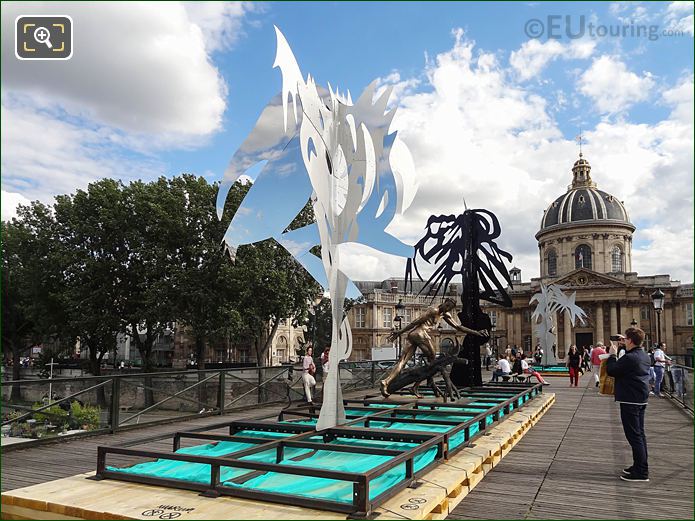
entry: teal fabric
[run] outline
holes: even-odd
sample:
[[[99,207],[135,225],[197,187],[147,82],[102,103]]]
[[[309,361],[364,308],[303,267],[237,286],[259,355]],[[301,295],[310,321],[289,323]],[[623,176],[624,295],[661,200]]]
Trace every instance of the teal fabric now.
[[[163,459],[159,459],[153,462],[146,462],[123,468],[108,466],[107,470],[122,473],[189,481],[201,483],[209,483],[211,470],[209,465],[205,464]],[[218,442],[220,443],[207,444],[184,448],[177,450],[176,454],[188,454],[214,457],[228,455],[254,446],[254,444],[234,442]],[[226,467],[220,471],[221,480],[227,480],[236,478],[251,471],[244,469],[238,469]]]
[[[251,430],[239,431],[233,435],[237,436],[241,436],[257,438],[270,439],[275,439],[288,437],[296,435],[296,433],[271,432]]]
[[[220,467],[220,482],[228,487],[264,491],[310,498],[330,500],[348,504],[353,502],[353,482],[273,472],[267,472],[240,484],[231,481],[254,471],[233,467]],[[391,460],[393,456],[377,455],[297,448],[285,448],[282,465],[358,473],[365,472]],[[106,467],[110,471],[202,483],[210,481],[210,466],[206,464],[192,463],[163,459],[152,462],[141,463],[127,468]],[[466,405],[493,407],[510,398],[478,396],[472,399],[482,400],[456,408],[443,407],[435,408],[452,414],[442,415],[428,414],[426,409],[420,409],[419,419],[468,421],[481,412]],[[248,443],[224,441],[179,449],[176,453],[212,456],[230,455],[254,446]],[[455,427],[450,425],[411,423],[373,419],[369,423],[369,428],[436,433],[447,432]],[[380,447],[405,451],[414,448],[418,443],[395,442],[382,440],[367,440],[340,437],[330,440],[331,444],[353,446],[358,452],[360,447]],[[378,496],[405,479],[405,464],[403,463],[385,473],[371,482],[369,492],[370,500]],[[285,438],[295,434],[289,433],[266,432],[249,429],[235,434],[269,440]],[[241,460],[270,463],[276,463],[276,449],[270,449],[244,456]],[[414,470],[418,471],[431,463],[436,458],[437,446],[414,458]],[[449,447],[453,449],[465,442],[465,430],[449,438]],[[315,425],[316,419],[283,421],[284,424]],[[526,395],[509,405],[513,410],[529,399]],[[479,431],[479,422],[469,426],[470,437],[475,436]],[[347,408],[347,413],[359,416],[366,415],[370,412]],[[309,437],[309,441],[323,442],[323,435]],[[397,404],[373,404],[372,407],[396,407]],[[486,425],[493,424],[493,414],[485,416]],[[299,456],[305,456],[300,461],[292,461]],[[397,416],[412,417],[404,412]],[[365,422],[361,421],[358,426],[364,427]],[[499,410],[500,419],[505,411]]]
[[[269,472],[241,484],[225,482],[226,486],[251,489],[314,498],[326,499],[344,503],[351,503],[353,499],[353,487],[352,482],[323,478],[307,477],[276,472]],[[284,460],[283,464],[294,466],[360,473],[370,470],[392,459],[392,456],[372,455],[362,455],[358,457],[354,454],[324,450],[319,450],[310,457],[297,461]],[[370,485],[369,498],[373,499],[405,479],[405,464],[403,463],[371,481]],[[418,471],[433,461],[438,449],[434,447],[414,458],[414,470]],[[339,441],[346,442],[347,438]]]
[[[419,414],[415,417],[409,414],[405,413],[397,413],[397,417],[410,418],[422,419],[433,420],[456,421],[462,423],[468,420],[474,417],[470,415],[442,415],[422,413]]]
[[[312,419],[300,420],[287,420],[279,423],[295,424],[300,425],[312,425],[310,426],[316,425],[317,421],[317,418],[310,418]]]
[[[332,479],[283,474],[275,472],[269,472],[241,484],[225,482],[225,486],[286,494],[311,498],[317,498],[350,504],[353,500],[353,483]],[[369,496],[371,500],[400,482],[405,478],[405,464],[403,463],[370,482]]]
[[[375,411],[362,410],[352,409],[345,409],[346,415],[359,416],[365,416],[370,415],[375,413]]]

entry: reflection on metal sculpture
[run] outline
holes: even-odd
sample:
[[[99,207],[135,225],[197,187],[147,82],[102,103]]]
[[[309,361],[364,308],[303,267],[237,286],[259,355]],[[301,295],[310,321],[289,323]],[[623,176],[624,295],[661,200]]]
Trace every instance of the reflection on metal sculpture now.
[[[484,209],[467,209],[460,215],[449,215],[431,216],[428,222],[426,235],[415,245],[415,255],[406,269],[406,280],[411,281],[413,268],[419,280],[423,280],[417,265],[418,257],[436,268],[421,291],[427,289],[436,294],[445,293],[449,285],[458,274],[462,277],[462,310],[458,315],[460,323],[465,327],[478,331],[489,331],[492,326],[489,316],[482,312],[479,303],[481,299],[511,308],[511,300],[504,285],[513,286],[504,260],[511,261],[512,256],[500,248],[495,241],[501,234],[499,222],[494,214]],[[454,364],[451,374],[452,382],[458,386],[482,385],[480,346],[489,340],[489,334],[484,336],[466,335],[459,356],[463,360]]]
[[[351,353],[351,331],[342,307],[345,297],[357,297],[360,293],[340,268],[340,246],[349,243],[359,243],[393,255],[409,257],[413,249],[384,231],[395,215],[407,207],[412,200],[415,187],[412,160],[406,146],[389,129],[395,110],[386,111],[390,89],[375,99],[376,82],[368,86],[356,102],[336,91],[319,89],[310,75],[304,80],[293,53],[281,32],[276,27],[277,51],[274,65],[280,68],[283,80],[282,93],[274,98],[264,110],[252,131],[231,160],[218,194],[217,209],[220,218],[230,186],[244,173],[260,164],[261,172],[233,218],[223,240],[233,255],[238,246],[272,238],[289,251],[331,295],[333,326],[329,363],[334,368]],[[345,422],[338,370],[330,373],[324,387],[323,403],[317,429],[321,430]],[[284,231],[311,197],[317,223],[289,232]],[[321,245],[321,260],[309,251],[316,245]]]
[[[553,284],[547,285],[541,284],[541,291],[533,296],[528,304],[536,303],[536,307],[532,315],[532,321],[536,329],[540,344],[543,351],[542,362],[544,366],[557,364],[556,354],[552,348],[557,343],[556,334],[556,326],[553,321],[556,313],[567,313],[573,327],[578,319],[583,325],[587,314],[575,303],[576,291],[569,296],[563,292],[561,287]]]
[[[405,334],[408,342],[397,363],[391,370],[388,375],[380,384],[382,394],[386,397],[412,382],[414,394],[419,398],[418,388],[421,381],[427,379],[435,394],[454,399],[457,393],[456,388],[452,385],[444,363],[435,364],[436,350],[429,332],[442,320],[461,333],[466,334],[472,334],[484,337],[486,332],[473,330],[455,323],[450,313],[457,307],[454,299],[447,299],[437,307],[430,307],[418,318],[410,323],[401,330],[392,332],[386,339],[392,343],[399,334]],[[398,378],[407,363],[413,356],[418,347],[426,358],[427,365],[436,370],[432,370],[419,368],[411,369],[402,378]],[[446,385],[446,394],[441,392],[435,384],[433,378],[435,372],[440,372]]]

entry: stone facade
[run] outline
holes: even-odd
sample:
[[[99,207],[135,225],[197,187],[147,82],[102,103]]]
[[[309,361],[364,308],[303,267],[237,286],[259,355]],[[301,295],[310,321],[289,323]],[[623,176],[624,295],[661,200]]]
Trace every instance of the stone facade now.
[[[635,229],[622,202],[613,196],[598,189],[591,177],[591,166],[581,155],[572,168],[572,182],[565,193],[552,202],[541,219],[541,228],[536,234],[539,250],[540,276],[523,283],[520,270],[513,268],[510,272],[514,286],[508,289],[513,305],[507,308],[481,301],[482,310],[490,314],[494,327],[492,333],[492,345],[503,349],[507,344],[519,346],[530,352],[538,341],[531,319],[533,309],[529,302],[534,293],[540,290],[540,284],[557,283],[576,293],[576,302],[588,315],[587,324],[571,327],[568,317],[557,317],[558,356],[563,358],[570,344],[591,345],[598,341],[606,343],[610,335],[624,330],[634,322],[645,331],[649,343],[660,338],[667,343],[667,353],[681,355],[692,354],[693,340],[693,284],[682,284],[666,275],[640,276],[631,270],[632,238]],[[353,359],[369,359],[371,346],[384,345],[386,336],[394,328],[395,305],[400,301],[405,307],[402,311],[404,326],[431,302],[432,298],[404,293],[402,279],[390,279],[379,283],[371,282],[358,283],[366,298],[366,302],[355,306],[349,314],[354,340]],[[651,296],[658,288],[666,294],[664,308],[658,317],[653,306]],[[453,332],[440,331],[434,342],[454,340]],[[453,295],[457,292],[455,284],[451,289]]]

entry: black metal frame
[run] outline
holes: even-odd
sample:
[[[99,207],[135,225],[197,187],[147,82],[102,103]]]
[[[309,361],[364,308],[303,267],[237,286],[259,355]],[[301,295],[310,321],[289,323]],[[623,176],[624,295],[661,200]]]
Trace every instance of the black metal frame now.
[[[348,422],[343,425],[317,432],[312,426],[282,422],[292,417],[302,419],[318,417],[318,409],[315,405],[305,404],[251,420],[222,422],[211,426],[133,441],[117,446],[98,446],[97,479],[110,479],[199,491],[210,498],[222,495],[349,513],[355,516],[366,516],[382,503],[412,483],[440,462],[461,450],[486,431],[488,417],[492,414],[493,424],[500,419],[500,410],[507,416],[512,409],[518,409],[543,391],[540,384],[504,384],[461,389],[463,399],[453,404],[421,400],[401,401],[366,398],[362,400],[343,400],[347,410],[375,411],[366,415],[347,414]],[[310,497],[227,486],[220,482],[221,467],[233,467],[258,471],[332,479],[353,483],[353,502],[347,503]],[[210,465],[210,483],[198,483],[172,479],[127,474],[107,469],[106,459],[111,454],[182,461]],[[289,447],[352,453],[393,456],[390,460],[366,472],[356,473],[283,464],[284,450]],[[211,441],[236,441],[255,444],[254,446],[225,456],[214,457],[175,453],[184,438]],[[405,467],[404,479],[372,500],[369,496],[370,482],[403,463]],[[406,450],[334,444],[335,438],[346,438],[415,443],[413,448]],[[374,422],[451,426],[449,430],[440,433],[374,428]],[[137,449],[129,447],[172,436],[172,452]],[[481,410],[471,418],[461,421],[446,419],[438,420],[430,417],[456,414],[448,410],[462,407]],[[276,450],[276,463],[264,463],[239,459],[244,456],[268,450]],[[245,430],[289,433],[287,438],[258,438],[236,435]],[[416,471],[413,459],[436,447],[434,460]],[[477,406],[469,404],[492,396],[508,398],[494,406]],[[449,447],[450,438],[462,432],[465,439],[455,447]],[[229,428],[229,435],[205,433],[223,427]],[[471,427],[477,424],[479,430],[471,436]],[[308,439],[321,435],[323,442]],[[377,407],[387,403],[396,407]],[[461,417],[473,414],[460,411]],[[430,418],[417,418],[426,413]]]

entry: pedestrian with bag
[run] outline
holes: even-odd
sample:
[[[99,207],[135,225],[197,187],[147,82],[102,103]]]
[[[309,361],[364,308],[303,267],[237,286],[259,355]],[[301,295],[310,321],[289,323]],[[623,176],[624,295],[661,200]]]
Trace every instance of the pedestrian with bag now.
[[[576,388],[578,385],[579,376],[581,361],[581,357],[577,349],[576,345],[571,345],[568,353],[565,360],[566,365],[569,369],[570,387],[574,385]]]
[[[594,347],[591,352],[591,361],[595,382],[595,386],[599,388],[601,359],[600,356],[606,354],[603,342],[598,341]]]

